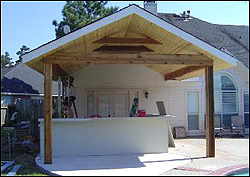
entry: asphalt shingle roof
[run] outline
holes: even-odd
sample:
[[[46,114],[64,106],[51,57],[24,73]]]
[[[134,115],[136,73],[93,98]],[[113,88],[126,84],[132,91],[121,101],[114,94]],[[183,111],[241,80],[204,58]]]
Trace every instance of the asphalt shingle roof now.
[[[209,23],[194,17],[191,17],[192,19],[186,21],[178,15],[170,13],[158,13],[158,16],[164,20],[185,31],[194,36],[215,47],[219,49],[224,49],[223,51],[227,50],[234,56],[244,64],[249,69],[249,26],[233,25],[222,25]]]
[[[35,94],[43,94],[44,92],[44,76],[36,71],[27,66],[22,63],[19,63],[19,64],[12,67],[3,68],[1,78],[1,93],[16,93]],[[52,90],[52,94],[55,95],[58,93],[57,88],[57,82],[53,81]]]

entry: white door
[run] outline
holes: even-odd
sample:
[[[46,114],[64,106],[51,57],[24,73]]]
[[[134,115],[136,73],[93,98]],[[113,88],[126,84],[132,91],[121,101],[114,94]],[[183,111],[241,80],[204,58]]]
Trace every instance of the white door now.
[[[97,108],[98,114],[102,117],[111,117],[111,92],[98,92],[97,95]]]
[[[114,104],[113,111],[114,111],[113,114],[114,117],[127,117],[129,113],[128,106],[128,93],[126,92],[114,92],[114,101],[113,106]]]
[[[99,91],[91,90],[93,91],[87,91],[87,107],[86,105],[87,111],[87,116],[90,117],[94,114],[98,114],[102,117],[128,117],[131,107],[131,101],[134,97],[138,97],[138,91],[121,90],[117,90]]]

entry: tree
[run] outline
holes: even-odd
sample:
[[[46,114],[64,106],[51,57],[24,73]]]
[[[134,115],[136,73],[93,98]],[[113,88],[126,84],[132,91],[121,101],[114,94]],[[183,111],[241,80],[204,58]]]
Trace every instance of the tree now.
[[[55,27],[55,31],[56,35],[57,38],[62,36],[65,35],[63,31],[63,26],[67,25],[69,26],[71,31],[78,29],[87,24],[98,19],[115,12],[118,10],[118,7],[105,7],[105,5],[109,2],[107,1],[66,1],[66,3],[63,8],[62,12],[63,18],[63,20],[59,23],[55,20],[54,19],[52,23]]]
[[[21,56],[27,52],[24,51],[28,51],[31,49],[29,48],[25,45],[23,45],[20,49],[20,50],[15,53],[20,57],[18,58],[20,59],[16,60],[16,64],[20,63],[21,61],[22,63],[22,59]]]
[[[11,61],[12,59],[9,54],[8,52],[4,52],[6,53],[3,55],[1,55],[1,68],[7,66],[12,66],[14,62]]]

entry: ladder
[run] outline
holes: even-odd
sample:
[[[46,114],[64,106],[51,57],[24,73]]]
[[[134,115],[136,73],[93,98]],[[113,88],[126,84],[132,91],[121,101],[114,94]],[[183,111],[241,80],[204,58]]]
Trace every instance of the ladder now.
[[[136,117],[138,108],[139,99],[138,98],[134,98],[133,100],[131,109],[129,117]]]

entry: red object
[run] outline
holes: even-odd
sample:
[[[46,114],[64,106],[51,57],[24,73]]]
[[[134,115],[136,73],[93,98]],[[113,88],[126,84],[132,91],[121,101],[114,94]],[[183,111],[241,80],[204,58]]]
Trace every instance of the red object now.
[[[95,114],[90,117],[92,118],[100,118],[102,117],[98,114]]]
[[[146,117],[146,110],[142,109],[140,109],[136,112],[138,113],[138,117]]]

